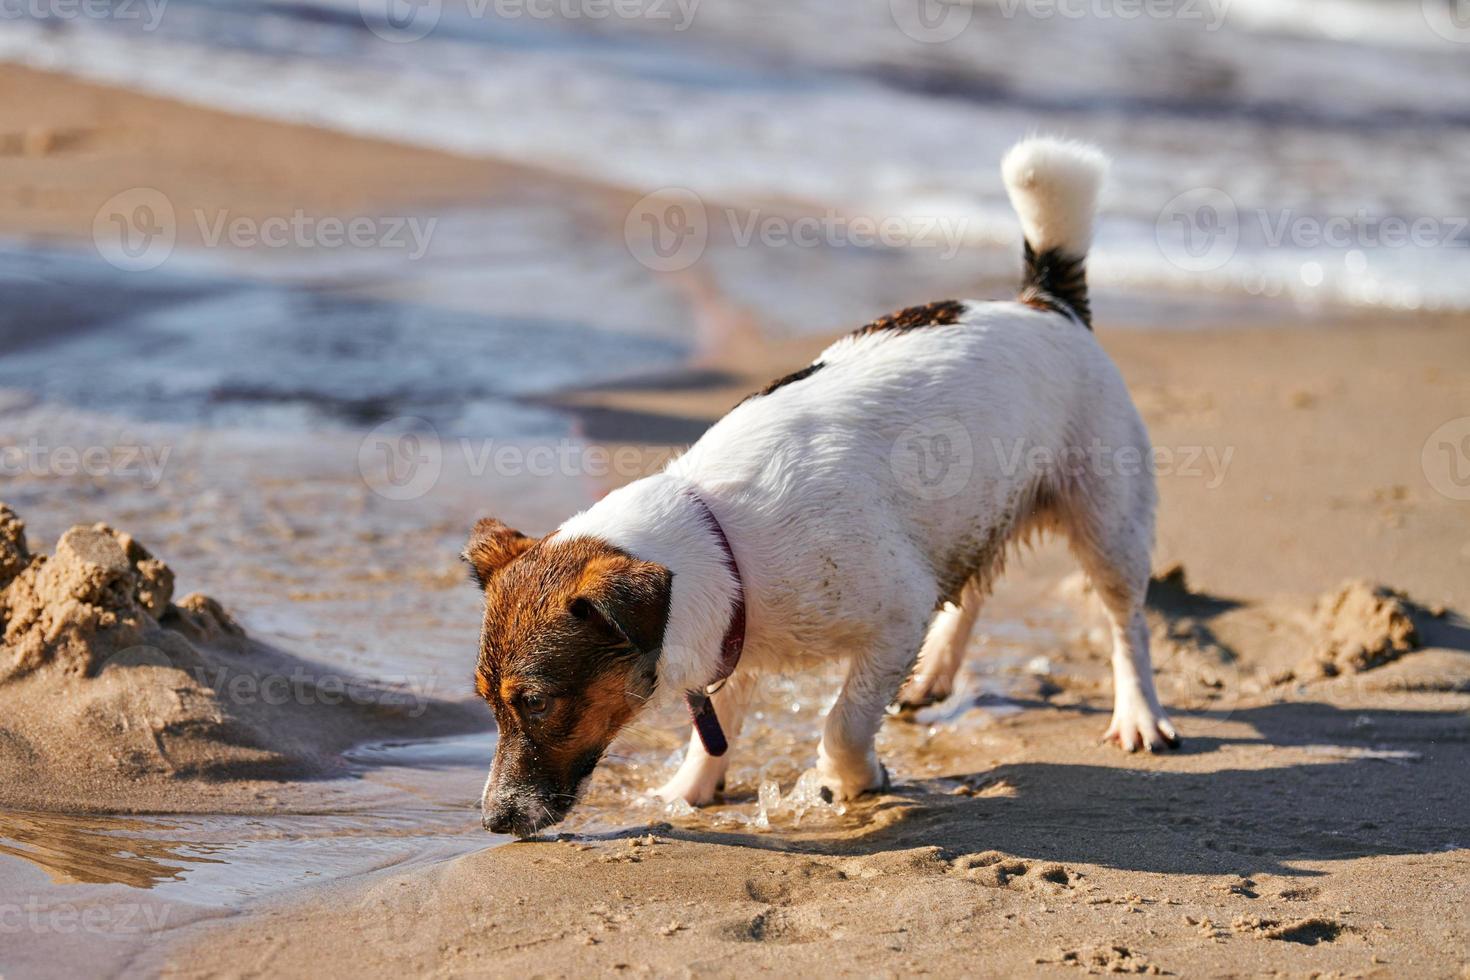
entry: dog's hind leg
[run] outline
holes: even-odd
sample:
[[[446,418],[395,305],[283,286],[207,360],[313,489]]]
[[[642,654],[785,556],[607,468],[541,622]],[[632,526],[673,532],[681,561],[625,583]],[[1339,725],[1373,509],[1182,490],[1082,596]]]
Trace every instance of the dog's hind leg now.
[[[1110,619],[1113,645],[1114,711],[1104,738],[1128,751],[1179,747],[1179,736],[1160,704],[1154,683],[1144,602],[1149,579],[1154,500],[1151,474],[1131,476],[1116,474],[1109,478],[1088,481],[1067,496],[1061,515],[1071,549],[1088,576]]]
[[[926,634],[913,675],[905,683],[898,696],[898,707],[907,710],[914,710],[945,700],[953,693],[955,678],[961,666],[983,602],[983,591],[978,580],[973,579],[963,588],[958,605],[949,602],[936,614]]]
[[[737,670],[712,697],[716,714],[731,746],[723,756],[713,757],[708,754],[697,732],[693,732],[687,752],[676,774],[654,793],[665,801],[682,800],[694,806],[711,804],[723,788],[733,744],[740,731],[750,701],[759,680],[750,672]]]

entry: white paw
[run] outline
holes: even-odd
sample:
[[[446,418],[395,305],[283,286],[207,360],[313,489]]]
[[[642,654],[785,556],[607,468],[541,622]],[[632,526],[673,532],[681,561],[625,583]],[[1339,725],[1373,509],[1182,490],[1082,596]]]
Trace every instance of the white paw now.
[[[705,806],[715,802],[716,797],[723,788],[723,770],[711,767],[705,770],[687,771],[683,767],[666,783],[654,791],[654,795],[665,802],[683,801],[694,807]]]
[[[917,710],[943,701],[953,694],[954,682],[952,676],[930,675],[931,676],[916,675],[908,680],[899,692],[897,703],[901,710]]]
[[[853,800],[867,793],[887,790],[891,785],[888,771],[878,760],[875,753],[870,752],[867,758],[859,764],[841,768],[823,749],[819,749],[817,771],[820,782],[822,799],[828,802]]]
[[[1154,752],[1164,748],[1177,749],[1180,745],[1180,736],[1161,708],[1152,707],[1142,698],[1120,700],[1116,703],[1110,726],[1103,737],[1103,742],[1113,742],[1126,751],[1133,752],[1141,748]]]

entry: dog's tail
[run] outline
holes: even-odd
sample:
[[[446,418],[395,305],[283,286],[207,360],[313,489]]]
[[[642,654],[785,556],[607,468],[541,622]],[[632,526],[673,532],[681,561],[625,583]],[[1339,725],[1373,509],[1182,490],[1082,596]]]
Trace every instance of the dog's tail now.
[[[1002,163],[1002,176],[1011,202],[1020,217],[1025,239],[1025,268],[1020,300],[1028,304],[1072,314],[1090,329],[1091,314],[1085,274],[1085,260],[1091,241],[1098,193],[1108,168],[1107,156],[1089,144],[1035,136],[1020,142],[1007,153]]]

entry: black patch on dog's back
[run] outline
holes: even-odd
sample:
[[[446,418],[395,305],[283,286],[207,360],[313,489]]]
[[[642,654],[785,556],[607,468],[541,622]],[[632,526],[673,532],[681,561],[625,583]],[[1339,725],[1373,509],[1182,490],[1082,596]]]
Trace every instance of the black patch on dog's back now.
[[[1025,268],[1022,289],[1017,299],[1020,303],[1066,315],[1075,315],[1087,328],[1091,330],[1091,311],[1085,273],[1085,259],[1068,255],[1057,249],[1049,249],[1037,254],[1028,241],[1024,250]]]
[[[760,390],[746,397],[740,404],[755,398],[768,395],[783,387],[803,380],[811,376],[825,366],[824,362],[817,361],[800,369],[773,381]]]
[[[964,304],[955,300],[945,300],[906,308],[879,318],[856,330],[852,336],[864,336],[883,331],[903,332],[929,326],[951,325],[957,323],[965,308]]]
[[[952,325],[958,322],[965,309],[965,304],[954,300],[945,300],[903,309],[879,318],[856,330],[851,336],[860,337],[884,331],[904,332],[928,326]],[[818,361],[776,380],[744,399],[741,404],[752,399],[770,394],[786,386],[806,379],[825,366],[825,362]]]

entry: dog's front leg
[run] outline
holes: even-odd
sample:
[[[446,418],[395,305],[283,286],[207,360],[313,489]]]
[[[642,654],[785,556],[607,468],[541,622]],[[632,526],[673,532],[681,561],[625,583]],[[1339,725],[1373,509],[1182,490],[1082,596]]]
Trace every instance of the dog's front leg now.
[[[723,756],[713,757],[706,752],[697,732],[692,732],[686,756],[675,775],[654,793],[665,801],[682,800],[694,806],[709,805],[723,789],[731,752],[756,686],[756,678],[748,671],[737,671],[712,698],[716,714],[731,746]]]
[[[887,641],[878,643],[852,661],[843,687],[826,720],[818,754],[817,770],[823,787],[823,795],[848,801],[870,791],[886,789],[889,784],[888,772],[877,757],[874,739],[884,718],[887,705],[893,701],[909,671],[924,633],[924,618],[919,616],[914,622],[889,631]]]

